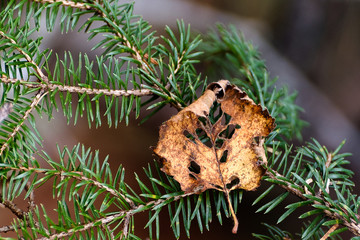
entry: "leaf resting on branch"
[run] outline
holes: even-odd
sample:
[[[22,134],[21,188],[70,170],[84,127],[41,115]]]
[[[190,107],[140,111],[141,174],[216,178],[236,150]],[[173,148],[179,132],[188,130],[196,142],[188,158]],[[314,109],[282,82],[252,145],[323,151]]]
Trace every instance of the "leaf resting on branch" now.
[[[160,138],[154,153],[159,156],[163,164],[162,171],[171,176],[180,183],[182,190],[187,193],[192,192],[199,193],[209,189],[215,189],[224,192],[228,200],[230,210],[232,209],[229,197],[229,192],[234,189],[254,190],[259,186],[264,170],[259,163],[259,158],[265,156],[262,138],[267,136],[275,127],[275,120],[270,116],[269,112],[253,102],[245,93],[235,86],[230,84],[226,79],[209,85],[203,95],[196,101],[165,122],[160,129]],[[220,105],[218,117],[214,115],[213,107]],[[236,233],[237,221],[231,210],[235,222],[233,232]]]

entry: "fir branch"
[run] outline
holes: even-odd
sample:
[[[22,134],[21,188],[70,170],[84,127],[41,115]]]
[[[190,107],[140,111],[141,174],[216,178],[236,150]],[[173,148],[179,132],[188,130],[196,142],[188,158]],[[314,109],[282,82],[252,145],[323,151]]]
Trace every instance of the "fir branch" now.
[[[21,119],[20,123],[14,128],[12,133],[11,133],[5,141],[0,150],[0,155],[2,155],[2,154],[8,146],[9,142],[14,138],[17,133],[18,133],[25,122],[25,120],[29,117],[31,113],[39,103],[43,97],[48,93],[41,91],[34,97],[29,107]]]
[[[156,71],[151,67],[147,61],[149,57],[146,53],[142,55],[141,53],[141,49],[139,49],[123,34],[118,31],[114,26],[118,25],[112,20],[109,20],[104,12],[100,9],[96,7],[97,4],[102,5],[96,1],[92,2],[91,5],[87,5],[91,3],[78,3],[70,1],[38,0],[31,0],[40,3],[60,3],[64,6],[68,7],[77,8],[83,10],[91,10],[103,18],[102,21],[106,23],[106,25],[114,31],[116,36],[122,41],[123,45],[127,47],[130,51],[131,57],[139,63],[140,63],[140,67],[146,74],[151,75],[156,75]],[[179,111],[184,107],[176,100],[172,92],[167,93],[155,84],[152,85],[156,90],[168,95],[174,100],[169,103]],[[174,72],[175,76],[181,68],[181,62],[183,58],[183,55],[178,59],[178,63]],[[171,85],[169,83],[164,87],[168,90],[170,89]],[[157,64],[156,60],[150,58],[150,62]],[[159,78],[156,78],[156,81],[161,82]],[[169,82],[173,76],[168,77]],[[130,95],[123,94],[123,96],[128,96]],[[137,96],[145,96],[140,94]],[[129,94],[132,95],[138,95],[136,94]]]
[[[99,219],[96,220],[96,221],[88,223],[83,225],[83,228],[79,229],[78,225],[76,228],[70,229],[69,228],[67,232],[56,233],[58,234],[53,234],[48,237],[37,238],[37,240],[48,240],[59,239],[63,238],[68,237],[78,232],[86,231],[87,230],[93,228],[100,223],[102,224],[100,225],[105,225],[113,221],[118,218],[122,217],[125,213],[125,211],[122,211],[122,212],[112,215]]]
[[[0,156],[2,155],[5,150],[8,146],[10,142],[20,130],[23,125],[28,117],[29,117],[31,113],[40,102],[43,97],[48,93],[42,90],[40,90],[33,99],[29,107],[24,114],[19,123],[8,136],[4,143],[1,147],[0,152]],[[2,31],[0,31],[0,36],[8,40],[14,45],[15,45],[15,49],[21,54],[23,55],[27,62],[29,62],[32,66],[37,74],[40,78],[38,81],[48,83],[48,79],[37,64],[35,62],[23,49],[19,47],[16,41],[9,37]]]
[[[135,206],[134,202],[123,194],[113,189],[98,181],[92,179],[85,176],[83,172],[75,171],[57,171],[55,172],[51,170],[47,169],[38,168],[26,167],[18,166],[20,167],[7,167],[8,170],[20,171],[25,172],[34,172],[44,174],[51,172],[52,175],[56,175],[62,177],[68,177],[81,181],[89,182],[90,184],[99,188],[99,189],[103,189],[112,195],[116,198],[121,198],[125,200],[131,207],[135,207]]]
[[[74,175],[70,176],[80,181],[84,181],[89,182],[93,185],[99,188],[99,189],[103,189],[111,194],[115,197],[124,199],[130,206],[130,207],[134,208],[135,207],[135,203],[129,198],[115,190],[105,185],[100,182],[94,180],[84,176],[82,172],[70,172],[73,173],[80,175],[78,176]],[[58,174],[61,176],[64,174],[61,172]]]
[[[5,150],[8,146],[10,142],[16,135],[24,124],[26,120],[30,115],[31,113],[36,107],[47,93],[48,92],[40,91],[33,99],[29,107],[24,114],[21,119],[18,125],[13,129],[12,133],[8,135],[8,137],[5,141],[0,150],[0,156],[2,155]]]
[[[7,36],[4,32],[0,30],[0,36],[8,40],[13,44],[15,45],[15,49],[21,54],[22,54],[27,61],[28,62],[32,65],[35,71],[38,75],[40,78],[40,80],[46,83],[48,83],[48,80],[44,73],[42,72],[40,68],[26,52],[18,46],[17,42],[11,38]]]
[[[125,215],[125,223],[127,227],[128,223],[126,223],[126,219],[129,215],[129,218],[135,214],[138,213],[145,211],[149,209],[154,208],[162,204],[167,201],[171,200],[173,201],[177,201],[181,199],[194,194],[195,193],[183,193],[185,194],[178,195],[174,197],[170,197],[153,201],[148,202],[147,204],[143,205],[134,206],[134,207],[126,211],[121,211],[115,214],[104,217],[83,225],[83,227],[79,229],[79,226],[75,227],[76,228],[69,229],[65,232],[64,232],[53,234],[47,237],[38,238],[35,240],[50,240],[68,237],[78,232],[82,232],[90,229],[95,227],[99,225],[104,225],[108,224],[117,219],[123,218]],[[123,236],[126,236],[124,232]]]
[[[302,187],[295,183],[291,183],[285,182],[282,181],[283,184],[279,184],[279,186],[283,188],[287,191],[299,197],[304,200],[308,200],[307,199],[303,194],[303,192],[298,189],[301,189]],[[271,179],[275,180],[284,179],[285,177],[274,169],[267,169],[266,173],[265,171],[265,176],[267,176]]]
[[[312,200],[305,196],[306,192],[306,186],[302,187],[294,182],[291,182],[291,184],[282,180],[287,178],[273,169],[267,169],[265,175],[271,179],[276,181],[280,181],[282,184],[278,184],[279,186],[283,188],[287,191],[297,196],[303,200]],[[324,210],[324,213],[330,218],[334,220],[339,220],[339,222],[343,225],[347,227],[352,233],[358,236],[360,236],[360,224],[355,221],[354,219],[350,219],[350,221],[349,221],[343,216],[337,213],[328,211],[329,210]],[[320,199],[324,202],[327,207],[332,207],[331,203],[330,203],[324,198],[319,194],[315,196]],[[356,214],[355,213],[356,218],[360,220],[360,215]],[[313,199],[314,204],[319,204],[319,202],[314,200]],[[346,213],[346,209],[342,209],[344,213]],[[300,191],[299,189],[304,189],[304,191]]]
[[[12,201],[5,199],[1,193],[0,196],[0,201],[3,206],[7,208],[20,220],[25,220],[23,219],[29,220],[29,213],[33,211],[35,209],[35,205],[34,194],[32,190],[28,198],[28,211],[24,211],[21,209]],[[0,232],[4,232],[5,233],[10,231],[14,231],[16,230],[14,226],[13,225],[10,225],[6,226],[0,227]],[[27,183],[25,188],[28,192],[30,186],[30,185],[31,184]],[[37,221],[33,220],[33,221],[36,227],[39,223]],[[30,227],[30,224],[26,226]]]
[[[123,96],[127,97],[132,95],[137,96],[150,96],[154,94],[148,89],[142,89],[122,90],[102,89],[92,88],[88,88],[76,86],[70,86],[66,85],[56,84],[48,83],[50,84],[36,83],[27,81],[19,79],[8,78],[4,76],[0,78],[3,83],[12,84],[20,83],[20,84],[29,88],[40,88],[46,91],[53,91],[57,90],[63,92],[67,92],[83,94],[84,93],[88,95],[97,95],[102,94],[104,95],[118,97]]]
[[[139,49],[136,48],[126,36],[125,36],[116,30],[118,29],[112,27],[118,25],[113,21],[111,21],[111,25],[108,21],[104,21],[107,25],[108,27],[112,28],[115,32],[117,37],[119,37],[123,42],[125,46],[132,50],[133,53],[131,54],[134,59],[140,62],[141,66],[141,67],[145,72],[150,73],[150,68],[152,72],[153,71],[143,56],[141,56]],[[99,9],[95,7],[88,5],[90,3],[79,3],[70,1],[52,0],[33,0],[34,2],[43,3],[60,3],[64,6],[69,7],[76,8],[84,10],[92,10],[96,12],[97,14],[105,19],[106,17],[105,13],[103,12]],[[94,4],[99,4],[100,6],[100,2],[93,1]]]
[[[44,4],[47,3],[60,3],[64,6],[70,7],[72,8],[76,8],[84,10],[88,10],[92,8],[91,7],[83,3],[79,2],[70,1],[64,0],[32,0],[35,2]]]

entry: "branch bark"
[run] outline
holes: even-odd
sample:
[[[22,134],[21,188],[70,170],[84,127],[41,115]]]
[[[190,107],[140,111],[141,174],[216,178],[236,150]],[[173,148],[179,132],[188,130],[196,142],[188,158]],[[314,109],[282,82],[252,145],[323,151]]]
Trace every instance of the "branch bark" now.
[[[0,78],[2,82],[10,84],[20,83],[20,84],[29,88],[40,88],[49,91],[53,91],[58,90],[62,92],[67,92],[83,94],[84,93],[88,95],[96,95],[101,94],[109,96],[115,96],[115,97],[135,95],[136,96],[150,96],[154,94],[148,89],[141,89],[123,90],[101,89],[92,88],[88,88],[76,86],[72,86],[56,84],[46,84],[30,82],[24,80],[9,78],[4,76]]]

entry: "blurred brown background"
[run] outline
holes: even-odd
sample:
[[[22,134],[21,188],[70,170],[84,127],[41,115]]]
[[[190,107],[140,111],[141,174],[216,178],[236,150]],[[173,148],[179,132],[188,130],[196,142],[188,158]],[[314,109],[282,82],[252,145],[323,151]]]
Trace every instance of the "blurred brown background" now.
[[[267,65],[272,77],[279,76],[278,85],[286,84],[291,89],[299,92],[298,102],[305,110],[303,116],[311,125],[304,130],[304,141],[313,137],[332,150],[344,139],[348,139],[343,151],[353,152],[351,167],[356,174],[360,170],[360,136],[359,132],[360,120],[360,24],[360,1],[313,1],[309,0],[297,1],[276,0],[272,1],[249,0],[243,1],[225,0],[221,1],[209,0],[138,0],[135,4],[135,12],[141,15],[161,33],[165,25],[176,26],[176,19],[184,19],[185,23],[190,23],[193,29],[204,33],[217,22],[236,25],[243,33],[246,39],[258,47]],[[156,145],[160,124],[176,112],[172,109],[166,109],[140,127],[135,120],[127,127],[123,125],[117,129],[105,127],[88,129],[86,120],[75,127],[67,126],[61,112],[55,115],[55,119],[49,123],[44,118],[39,125],[40,131],[44,136],[44,145],[52,155],[56,157],[56,144],[72,146],[79,142],[93,149],[99,149],[102,157],[110,154],[110,162],[116,168],[121,164],[125,167],[129,183],[135,185],[133,171],[144,177],[142,170],[153,158],[149,147]],[[264,233],[264,228],[259,222],[275,224],[278,216],[285,212],[282,205],[268,214],[254,213],[258,207],[251,205],[258,192],[244,193],[243,204],[239,207],[238,217],[240,222],[239,233],[235,235],[231,234],[232,222],[226,219],[221,227],[215,218],[208,231],[201,235],[195,222],[192,228],[192,239],[252,239],[251,232]],[[44,34],[47,46],[60,53],[65,50],[86,52],[90,55],[91,44],[86,41],[87,36],[76,33],[62,35],[58,33]],[[301,224],[294,213],[294,216],[278,226],[291,232],[299,232]],[[162,220],[161,239],[173,239],[167,215],[163,213]],[[147,231],[142,229],[145,219],[139,219],[136,232],[145,240]],[[45,202],[51,210],[55,205],[49,200],[41,199],[41,191],[36,194],[38,202]],[[1,210],[5,214],[0,218],[1,226],[9,223],[6,210]],[[258,191],[262,191],[268,187],[264,184]],[[356,175],[354,181],[359,182],[360,178]],[[180,239],[186,239],[185,233]]]

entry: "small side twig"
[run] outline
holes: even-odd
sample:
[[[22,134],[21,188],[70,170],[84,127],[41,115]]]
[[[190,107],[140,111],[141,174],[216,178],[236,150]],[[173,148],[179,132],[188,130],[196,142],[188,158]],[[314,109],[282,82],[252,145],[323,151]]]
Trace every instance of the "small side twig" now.
[[[332,161],[333,156],[332,155],[331,153],[328,153],[327,158],[327,160],[325,164],[325,165],[327,169],[330,165]]]
[[[333,232],[337,229],[339,225],[337,224],[336,224],[332,226],[325,234],[320,240],[326,240],[332,232]]]
[[[0,227],[0,233],[6,233],[12,231],[16,230],[15,229],[14,226],[10,225],[6,225],[8,226],[4,226]]]
[[[102,224],[102,228],[109,232],[110,236],[110,239],[113,240],[115,239],[115,237],[113,233],[107,224]]]
[[[35,201],[35,195],[33,190],[31,190],[31,191],[28,198],[28,210],[29,212],[33,212],[36,206]],[[28,191],[29,191],[30,187],[30,182],[28,182],[25,187],[25,190]]]
[[[126,239],[128,235],[128,229],[130,221],[130,219],[132,215],[130,214],[126,214],[126,215],[123,225],[123,229],[120,239],[123,239],[123,237]]]
[[[14,138],[17,133],[18,133],[25,122],[25,121],[29,116],[30,114],[35,108],[41,100],[46,94],[46,92],[40,91],[35,97],[30,105],[30,106],[26,112],[24,114],[21,120],[18,125],[14,128],[12,133],[10,133],[4,143],[1,147],[0,151],[0,155],[2,155],[6,148],[7,148],[10,141],[10,140]]]
[[[0,201],[2,204],[4,206],[10,210],[17,218],[22,219],[26,216],[27,212],[26,212],[22,210],[18,207],[17,207],[15,203],[4,198],[2,194],[0,194]]]
[[[36,95],[32,101],[29,108],[27,110],[24,114],[20,121],[13,130],[13,132],[9,134],[3,145],[1,147],[0,151],[0,155],[2,155],[5,150],[8,146],[10,140],[14,138],[17,133],[18,133],[25,122],[25,121],[29,116],[31,112],[35,109],[36,105],[38,105],[41,100],[47,93],[47,92],[42,89]],[[27,62],[29,62],[32,66],[34,70],[39,77],[38,81],[41,82],[48,84],[48,79],[44,73],[42,72],[40,68],[34,61],[23,49],[18,46],[15,40],[9,37],[2,31],[0,31],[0,36],[5,39],[9,40],[11,43],[15,45],[15,49],[22,55],[23,55]]]
[[[42,81],[43,81],[46,83],[48,83],[48,80],[44,73],[42,72],[40,68],[33,60],[24,50],[19,47],[15,47],[18,52],[23,55],[26,60],[31,64],[32,64],[35,71],[38,74]],[[16,41],[6,35],[4,32],[0,31],[0,36],[10,41],[12,44],[17,45]]]
[[[91,8],[89,6],[82,3],[78,2],[63,0],[33,0],[34,2],[43,3],[55,3],[62,2],[60,3],[64,6],[86,10],[87,10]]]

